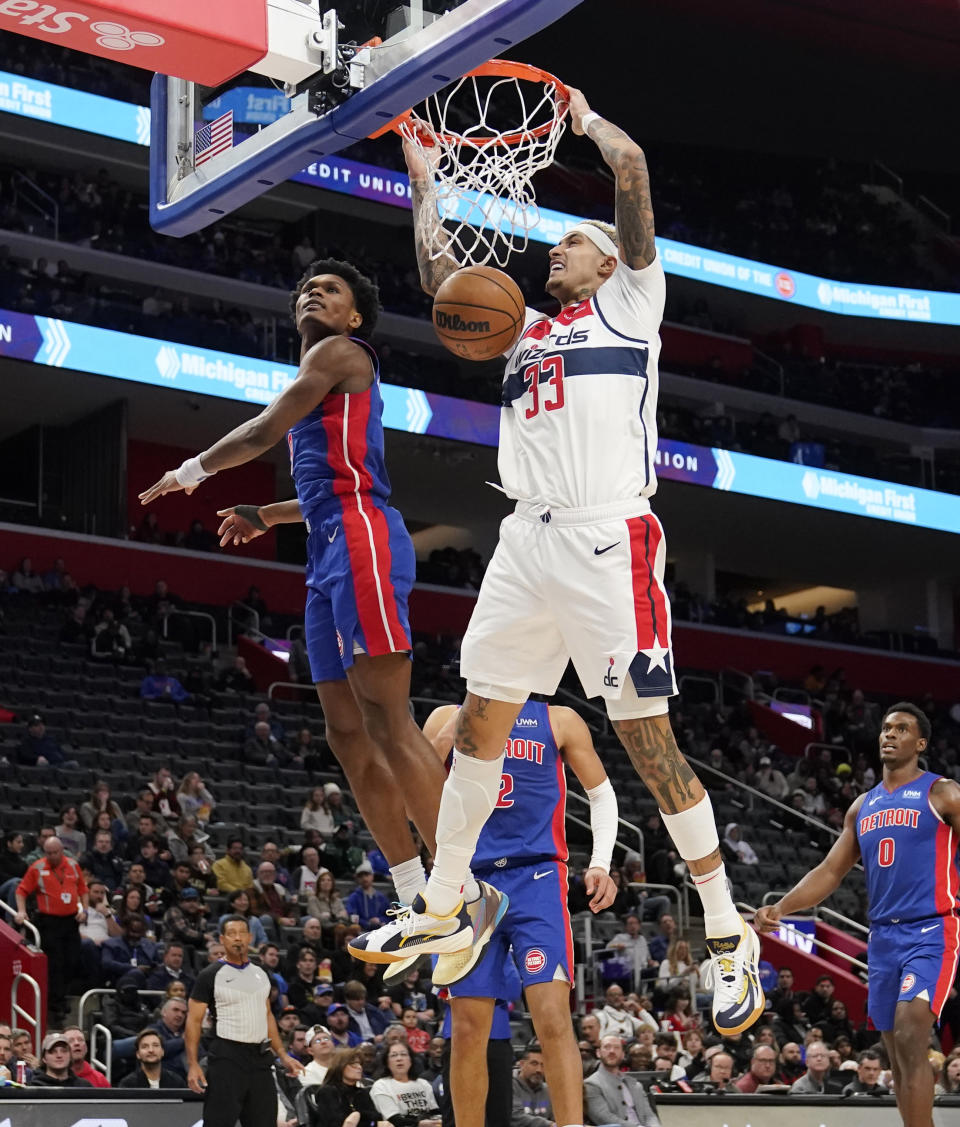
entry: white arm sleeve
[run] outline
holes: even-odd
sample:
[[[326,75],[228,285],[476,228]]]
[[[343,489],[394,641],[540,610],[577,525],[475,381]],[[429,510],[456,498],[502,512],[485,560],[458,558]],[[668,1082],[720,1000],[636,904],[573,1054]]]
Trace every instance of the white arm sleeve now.
[[[593,840],[592,854],[589,865],[590,868],[600,868],[609,873],[618,822],[618,806],[616,796],[609,779],[605,779],[602,783],[585,791],[590,803],[590,821]]]

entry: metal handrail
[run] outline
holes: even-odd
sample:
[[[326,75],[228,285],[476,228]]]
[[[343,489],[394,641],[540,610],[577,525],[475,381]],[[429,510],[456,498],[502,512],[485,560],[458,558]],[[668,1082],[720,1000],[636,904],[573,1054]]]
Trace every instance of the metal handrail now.
[[[643,834],[641,828],[635,824],[630,822],[622,817],[618,815],[617,824],[624,827],[636,834],[638,841],[637,848],[629,851],[639,853],[642,861],[645,859],[645,855]],[[584,796],[576,792],[567,790],[567,797],[575,800],[581,804],[589,807],[589,800]],[[627,852],[629,848],[623,843],[618,840],[616,843]],[[582,825],[585,823],[579,822],[577,823]],[[569,818],[574,816],[568,814]]]
[[[597,715],[603,723],[598,727],[594,727],[589,721],[585,721],[589,727],[603,735],[608,735],[610,731],[610,723],[606,710],[590,703],[569,690],[559,687],[556,694],[557,697],[563,697],[575,703],[576,710],[584,709]]]
[[[701,675],[685,674],[679,678],[678,685],[678,689],[681,694],[683,693],[685,684],[705,684],[709,685],[712,691],[712,699],[713,703],[718,705],[721,703],[720,694],[720,685],[714,678]]]
[[[781,920],[780,927],[803,937],[811,942],[817,947],[838,956],[866,973],[868,969],[867,964],[847,952],[842,951],[823,941],[800,930]],[[757,908],[744,902],[736,902],[735,906],[739,909],[756,914]]]
[[[59,241],[59,222],[60,210],[59,205],[55,198],[40,187],[37,183],[20,171],[14,171],[13,176],[14,183],[25,183],[38,195],[48,203],[51,209],[50,213],[46,214],[37,202],[29,199],[25,201],[40,215],[51,222],[53,229],[53,241]]]
[[[304,627],[303,623],[295,623],[289,624],[285,632],[285,640],[290,641],[292,637],[292,632],[295,630],[299,630],[303,631]]]
[[[42,1004],[41,992],[39,984],[33,977],[25,972],[21,971],[13,977],[11,985],[11,1018],[16,1026],[15,1017],[19,1017],[32,1031],[34,1043],[35,1055],[39,1058],[41,1054],[41,1026]],[[17,1000],[21,981],[25,982],[33,989],[34,999],[34,1010],[32,1014],[19,1005]]]
[[[812,749],[829,750],[832,756],[834,752],[843,752],[846,756],[846,762],[852,762],[852,755],[850,750],[844,746],[839,744],[829,744],[821,742],[810,742],[804,746],[804,758],[809,758],[809,753]]]
[[[103,1073],[108,1081],[112,1083],[112,1031],[106,1026],[100,1023],[95,1023],[91,1028],[89,1058],[91,1066]],[[104,1043],[104,1056],[100,1058],[97,1054],[98,1034],[102,1035]]]
[[[33,945],[39,950],[41,948],[41,944],[39,932],[35,925],[27,918],[19,925],[30,930],[34,937]],[[4,901],[0,900],[0,907],[13,917],[17,916],[17,909],[13,907]]]
[[[218,651],[217,640],[217,626],[215,618],[208,612],[174,609],[167,612],[163,617],[163,622],[162,637],[168,638],[168,624],[169,618],[175,615],[189,617],[196,617],[208,620],[211,626],[212,646],[212,650],[214,654]]]
[[[729,675],[734,674],[738,677],[742,678],[745,683],[742,687],[731,684],[731,688],[737,688],[744,693],[746,699],[755,700],[756,692],[754,678],[749,674],[741,670],[732,667],[725,670],[721,670],[719,674],[719,682],[721,693],[721,703],[723,703],[723,692],[725,679],[729,681]]]
[[[233,646],[233,631],[234,619],[233,612],[235,607],[240,607],[250,612],[254,619],[252,627],[257,634],[261,634],[260,627],[260,614],[252,607],[240,600],[236,600],[227,607],[227,643],[228,647]]]
[[[734,777],[729,775],[706,762],[686,754],[687,761],[696,765],[698,769],[706,770],[728,782],[752,796],[810,824],[821,832],[825,831],[838,838],[841,831],[835,829],[824,823],[769,796]]]
[[[268,699],[272,699],[274,689],[278,687],[299,689],[315,693],[315,686],[312,684],[308,684],[296,682],[280,681],[271,682],[266,691]]]
[[[81,997],[78,1004],[78,1014],[77,1023],[80,1028],[84,1029],[84,1022],[85,1010],[88,1000],[94,997],[102,995],[115,995],[116,987],[104,987],[102,988],[92,988],[86,991]],[[135,992],[140,996],[165,997],[165,991],[154,989],[139,989]]]
[[[832,916],[847,926],[856,930],[865,935],[869,935],[869,928],[848,916],[824,905],[816,905],[808,910],[815,919],[822,913]],[[786,891],[769,891],[763,896],[762,905],[772,903],[786,895]],[[791,915],[801,915],[799,911]]]

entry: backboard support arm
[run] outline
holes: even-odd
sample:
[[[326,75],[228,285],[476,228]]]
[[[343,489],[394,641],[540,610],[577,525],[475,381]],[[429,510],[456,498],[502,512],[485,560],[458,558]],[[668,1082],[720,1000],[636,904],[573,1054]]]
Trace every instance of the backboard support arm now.
[[[351,82],[362,86],[328,110],[329,101],[308,90],[293,96],[290,111],[235,147],[208,160],[198,171],[193,164],[193,84],[156,74],[151,89],[151,144],[150,221],[156,231],[177,237],[193,233],[262,194],[310,164],[374,133],[377,129],[475,67],[513,47],[576,7],[581,0],[467,0],[415,33],[393,37],[381,45],[359,49],[350,65]]]

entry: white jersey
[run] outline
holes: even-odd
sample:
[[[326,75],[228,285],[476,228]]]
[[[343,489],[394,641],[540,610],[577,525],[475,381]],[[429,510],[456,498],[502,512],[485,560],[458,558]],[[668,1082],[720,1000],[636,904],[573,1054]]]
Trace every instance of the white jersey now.
[[[659,328],[664,310],[665,280],[659,256],[648,267],[636,271],[621,262],[594,297],[565,308],[553,321],[528,307],[523,334],[508,357],[503,384],[498,465],[502,484],[508,497],[563,508],[593,508],[636,497],[652,497],[657,486],[654,462],[657,445],[656,415],[658,391]]]

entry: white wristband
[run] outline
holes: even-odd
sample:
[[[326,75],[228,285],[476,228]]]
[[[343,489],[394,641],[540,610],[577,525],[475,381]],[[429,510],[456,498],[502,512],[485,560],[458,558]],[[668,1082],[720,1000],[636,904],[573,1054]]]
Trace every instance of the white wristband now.
[[[589,868],[599,868],[609,873],[618,824],[618,805],[616,795],[608,778],[601,783],[597,786],[585,790],[590,804],[590,821],[593,841],[593,845]]]
[[[597,120],[600,120],[601,116],[597,112],[590,111],[581,118],[581,128],[584,134],[588,134],[590,126]]]
[[[212,476],[217,471],[209,472],[205,471],[201,463],[200,455],[186,459],[174,473],[178,484],[185,488],[195,487]]]

